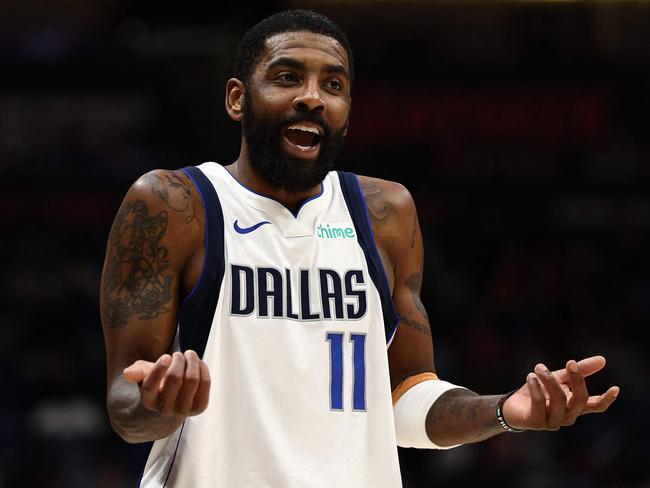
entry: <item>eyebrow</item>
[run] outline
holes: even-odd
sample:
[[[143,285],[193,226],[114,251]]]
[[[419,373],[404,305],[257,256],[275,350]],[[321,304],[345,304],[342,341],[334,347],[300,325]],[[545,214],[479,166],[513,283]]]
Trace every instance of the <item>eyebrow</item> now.
[[[284,56],[278,58],[269,64],[268,69],[270,70],[276,67],[281,66],[285,66],[293,68],[298,69],[304,70],[306,66],[303,62],[289,57]],[[330,74],[339,74],[344,76],[349,79],[350,78],[349,74],[347,70],[343,65],[339,64],[328,64],[324,66],[323,71]]]

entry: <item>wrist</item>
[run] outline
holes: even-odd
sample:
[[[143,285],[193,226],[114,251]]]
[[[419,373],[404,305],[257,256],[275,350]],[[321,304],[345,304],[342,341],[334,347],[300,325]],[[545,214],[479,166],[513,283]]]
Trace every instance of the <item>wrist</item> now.
[[[518,429],[513,427],[508,424],[504,416],[504,406],[507,399],[519,390],[514,390],[508,393],[507,393],[500,398],[497,404],[496,409],[496,418],[500,426],[506,431],[512,433],[519,433],[524,432],[524,429]]]

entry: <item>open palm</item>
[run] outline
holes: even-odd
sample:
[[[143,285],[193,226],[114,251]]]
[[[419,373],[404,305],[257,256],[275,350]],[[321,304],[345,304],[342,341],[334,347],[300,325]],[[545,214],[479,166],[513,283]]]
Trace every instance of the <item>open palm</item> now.
[[[551,372],[541,363],[536,365],[534,371],[528,374],[525,384],[507,399],[503,407],[503,415],[510,426],[517,429],[548,430],[557,430],[563,426],[572,425],[579,416],[589,413],[600,413],[608,409],[618,396],[620,388],[612,385],[604,394],[593,396],[589,395],[584,378],[601,370],[607,362],[603,356],[593,356],[577,362],[573,360],[568,361],[565,368]]]

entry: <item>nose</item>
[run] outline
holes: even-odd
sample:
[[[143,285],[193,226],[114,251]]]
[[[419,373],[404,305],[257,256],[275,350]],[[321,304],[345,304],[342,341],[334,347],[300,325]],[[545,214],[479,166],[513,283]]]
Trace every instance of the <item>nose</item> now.
[[[322,98],[320,90],[319,81],[316,79],[308,79],[303,85],[300,91],[296,96],[293,101],[294,108],[298,110],[323,111],[326,107],[326,101]]]

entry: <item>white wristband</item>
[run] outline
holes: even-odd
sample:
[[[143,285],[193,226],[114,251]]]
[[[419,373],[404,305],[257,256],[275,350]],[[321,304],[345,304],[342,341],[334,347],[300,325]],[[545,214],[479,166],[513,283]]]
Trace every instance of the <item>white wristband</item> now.
[[[431,441],[426,432],[426,418],[430,409],[442,394],[452,389],[464,388],[442,380],[425,380],[415,385],[402,394],[394,405],[394,415],[397,443],[401,447],[407,447],[437,449],[448,449],[459,446],[440,446]]]

